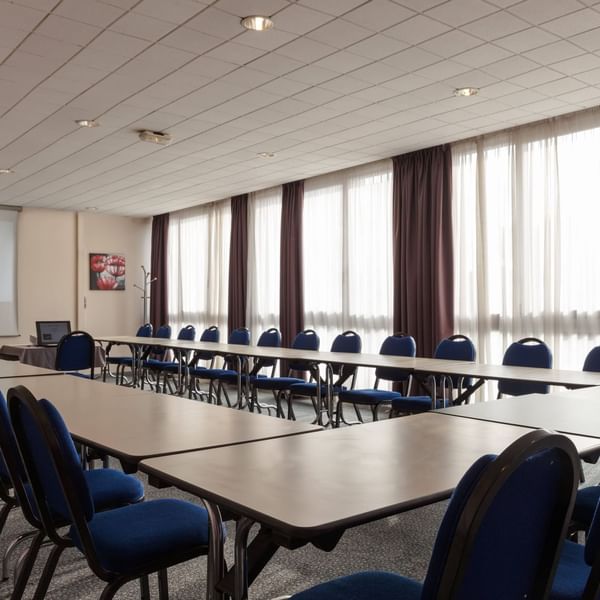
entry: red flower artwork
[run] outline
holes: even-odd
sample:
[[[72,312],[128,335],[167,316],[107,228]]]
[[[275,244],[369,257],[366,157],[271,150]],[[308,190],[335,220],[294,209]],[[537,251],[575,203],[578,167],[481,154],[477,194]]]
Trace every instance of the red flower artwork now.
[[[103,253],[92,253],[89,255],[90,283],[90,290],[125,290],[125,285],[126,260],[124,256],[120,255]]]

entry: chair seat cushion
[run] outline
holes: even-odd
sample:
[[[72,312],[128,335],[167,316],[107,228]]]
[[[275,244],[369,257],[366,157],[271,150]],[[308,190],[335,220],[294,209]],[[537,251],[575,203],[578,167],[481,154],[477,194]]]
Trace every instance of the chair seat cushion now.
[[[432,409],[432,399],[428,396],[403,396],[391,401],[392,410],[398,412],[404,412],[415,413],[428,411]],[[442,406],[441,401],[438,401],[438,407]]]
[[[88,484],[93,501],[95,510],[99,511],[135,503],[142,501],[144,497],[144,488],[141,482],[136,477],[125,474],[119,470],[106,468],[85,471],[84,476]]]
[[[156,359],[148,359],[143,362],[144,368],[155,370],[162,370],[171,365],[178,365],[174,362],[164,361]]]
[[[207,513],[205,509],[189,502],[173,499],[160,499],[132,505],[96,514],[88,524],[97,553],[99,561],[103,568],[118,574],[138,573],[159,560],[169,565],[172,558],[174,563],[181,554],[198,555],[205,554],[209,536]],[[75,528],[71,527],[70,534],[76,546],[81,550],[81,542]]]
[[[292,596],[292,600],[420,600],[422,592],[422,584],[410,579],[390,573],[378,572],[363,572],[343,577],[321,584]]]
[[[600,499],[600,486],[596,485],[580,489],[577,493],[572,517],[575,522],[583,526],[587,529],[591,524],[596,508]]]
[[[169,363],[165,363],[163,367],[162,366],[162,370],[171,373],[178,373],[180,370],[180,363],[176,362],[173,362]],[[185,367],[182,363],[181,368],[182,373],[185,369]]]
[[[133,361],[132,357],[120,356],[116,356],[118,357],[108,357],[106,358],[106,362],[110,364],[125,365],[130,365],[134,362]]]
[[[551,592],[549,596],[550,600],[581,600],[590,571],[590,567],[584,562],[584,546],[569,541],[565,541],[561,552],[560,559],[553,583]]]
[[[237,371],[233,370],[225,369],[216,369],[204,368],[206,369],[201,369],[196,373],[194,373],[195,376],[200,378],[207,379],[220,379],[226,377],[237,377]]]
[[[317,396],[317,386],[314,382],[310,383],[303,382],[301,383],[294,384],[289,387],[292,394],[302,396]],[[347,389],[345,386],[332,386],[332,394],[338,394]],[[327,386],[323,384],[321,387],[321,395],[324,396],[327,394]]]
[[[275,390],[284,390],[289,389],[291,385],[304,383],[303,379],[291,377],[260,377],[252,380],[253,386],[260,389]]]
[[[343,390],[339,395],[339,401],[368,404],[377,404],[385,402],[390,402],[394,400],[403,398],[402,394],[389,390],[365,389]]]

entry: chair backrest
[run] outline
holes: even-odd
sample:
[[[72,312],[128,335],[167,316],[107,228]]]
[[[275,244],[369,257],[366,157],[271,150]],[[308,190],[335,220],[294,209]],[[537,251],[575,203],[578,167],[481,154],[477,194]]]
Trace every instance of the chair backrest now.
[[[466,336],[462,334],[455,334],[444,339],[439,342],[433,354],[433,358],[445,360],[454,360],[474,362],[476,357],[476,351],[473,342]],[[462,378],[454,375],[451,379],[453,387],[457,388],[462,384],[463,387],[469,387],[472,383],[472,378]]]
[[[331,352],[360,353],[362,348],[362,341],[359,334],[351,330],[347,330],[335,337],[331,347]],[[358,367],[340,364],[336,364],[332,366],[333,374],[339,375],[336,384],[340,385],[344,381],[355,374]]]
[[[194,341],[196,335],[196,331],[194,325],[188,325],[182,328],[181,328],[176,339],[181,340],[190,341]]]
[[[171,337],[172,330],[171,326],[167,324],[162,324],[156,331],[152,337],[162,339],[170,339]],[[168,350],[167,348],[160,346],[154,346],[149,349],[149,354],[150,352],[154,358],[162,359]]]
[[[95,342],[91,335],[83,331],[75,331],[62,337],[58,344],[56,354],[55,369],[59,371],[77,371],[90,369],[90,374],[92,378],[94,377],[95,357]]]
[[[145,323],[145,324],[139,327],[136,333],[136,337],[151,337],[153,332],[153,327],[151,323]]]
[[[257,343],[257,346],[268,347],[274,347],[278,348],[281,347],[282,340],[280,331],[276,328],[270,328],[263,332],[262,332]],[[255,370],[259,370],[265,367],[274,367],[277,363],[277,359],[261,359],[255,362]]]
[[[512,343],[505,352],[502,365],[544,368],[552,368],[552,354],[548,346],[540,339],[531,337],[527,337]],[[508,380],[510,381],[498,381],[498,393],[516,396],[535,393],[549,393],[549,385],[540,383],[532,383]]]
[[[238,328],[234,330],[229,334],[228,339],[228,344],[249,345],[250,343],[250,331],[245,327],[243,328]]]
[[[218,343],[220,340],[220,332],[217,326],[213,325],[205,329],[201,335],[200,340],[202,342],[209,342]],[[194,355],[194,364],[199,360],[203,360],[210,361],[214,359],[215,355],[214,353],[205,351],[196,351]]]
[[[600,346],[596,346],[590,350],[585,359],[582,370],[585,371],[600,372]]]
[[[312,329],[306,329],[297,334],[291,344],[291,348],[299,350],[305,350],[318,351],[320,347],[320,339],[317,333]],[[291,361],[288,365],[289,371],[306,372],[309,370],[309,365],[303,361]]]
[[[18,386],[9,390],[8,395],[9,412],[18,446],[23,460],[38,510],[47,533],[51,539],[62,539],[50,514],[59,515],[74,526],[89,564],[93,571],[101,577],[110,576],[99,564],[88,526],[88,522],[95,517],[93,500],[73,443],[63,419],[52,403],[44,399],[38,401],[24,386]]]
[[[382,344],[379,353],[382,355],[412,357],[416,357],[416,343],[413,337],[400,332],[398,332],[386,338]],[[411,374],[404,369],[387,367],[377,367],[375,370],[375,376],[377,380],[383,380],[397,382],[406,381]]]
[[[537,429],[521,437],[497,457],[485,456],[479,459],[462,478],[451,499],[439,530],[421,596],[421,600],[471,600],[476,597],[491,600],[505,600],[509,598],[546,599],[557,563],[560,547],[565,535],[577,488],[580,469],[576,448],[568,438]]]

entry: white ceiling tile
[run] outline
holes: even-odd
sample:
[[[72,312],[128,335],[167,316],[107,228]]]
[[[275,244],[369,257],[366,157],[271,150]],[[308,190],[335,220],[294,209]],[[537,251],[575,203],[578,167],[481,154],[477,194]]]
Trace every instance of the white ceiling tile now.
[[[581,9],[581,4],[575,0],[526,0],[510,7],[509,11],[514,14],[531,23],[536,25]]]
[[[240,23],[240,19],[234,15],[210,7],[186,23],[186,26],[198,31],[214,36],[229,39],[234,36],[241,34],[244,30]]]
[[[476,48],[475,48],[454,56],[452,60],[469,66],[475,68],[481,67],[503,59],[509,57],[511,53],[510,52],[492,44],[485,44]]]
[[[430,80],[414,74],[406,74],[386,82],[383,87],[391,89],[397,92],[407,92],[424,87],[430,84]]]
[[[514,56],[483,67],[483,70],[498,78],[507,79],[524,73],[532,70],[538,67],[536,63],[524,57],[515,55]]]
[[[39,26],[36,30],[39,34],[49,37],[53,39],[71,43],[82,46],[88,43],[103,30],[100,27],[86,24],[59,16],[51,13]]]
[[[80,46],[71,43],[59,41],[49,37],[34,32],[27,37],[19,47],[21,51],[42,57],[50,57],[58,59],[63,62],[66,62],[80,50]]]
[[[531,87],[559,79],[563,78],[563,74],[546,67],[541,67],[539,68],[521,75],[517,76],[510,79],[509,82],[523,87]]]
[[[399,40],[390,38],[383,35],[377,34],[347,47],[346,51],[374,60],[378,60],[396,53],[406,48],[408,44]]]
[[[252,69],[274,75],[283,75],[291,72],[304,66],[304,63],[295,60],[286,56],[283,56],[277,53],[270,53],[251,62],[249,65]]]
[[[440,57],[417,47],[412,47],[400,52],[385,59],[383,62],[404,72],[414,71],[434,63],[440,61]]]
[[[436,54],[441,57],[450,57],[478,46],[482,45],[482,41],[477,38],[459,30],[453,30],[420,44],[419,47],[429,52]]]
[[[206,56],[239,65],[243,65],[248,63],[265,54],[264,51],[232,42],[226,42],[206,53]]]
[[[539,64],[546,65],[580,55],[584,53],[583,50],[567,41],[562,40],[524,53],[524,56],[539,63]]]
[[[345,51],[339,51],[314,63],[316,66],[326,68],[341,74],[356,70],[371,62],[370,60],[352,53]]]
[[[546,45],[558,40],[557,36],[537,27],[531,27],[529,29],[495,40],[494,44],[512,52],[521,53],[542,46]]]
[[[529,24],[525,21],[506,12],[498,12],[465,25],[461,28],[464,30],[487,41],[492,41],[502,37],[510,35],[529,28]]]
[[[416,16],[390,28],[385,31],[385,35],[393,37],[406,43],[415,45],[439,35],[448,31],[450,27],[436,20],[423,15],[416,15]]]
[[[600,27],[600,13],[590,9],[585,9],[563,16],[543,24],[543,28],[553,33],[562,37],[572,36],[595,28]]]
[[[161,39],[160,44],[197,54],[201,54],[223,43],[222,39],[197,31],[187,27],[179,27]]]
[[[206,7],[202,4],[191,0],[169,0],[168,4],[160,0],[143,0],[133,7],[133,12],[175,24],[181,24],[197,14]]]
[[[533,89],[541,93],[551,97],[555,97],[561,94],[567,93],[585,87],[584,83],[574,78],[564,77],[564,78],[556,80],[534,87]]]
[[[450,60],[444,60],[419,70],[415,71],[415,75],[423,77],[431,80],[438,81],[461,74],[470,70],[470,67],[458,63]]]
[[[583,33],[570,37],[570,41],[574,44],[588,51],[593,52],[600,50],[600,28],[595,28]]]
[[[555,63],[552,66],[553,69],[567,75],[573,75],[596,68],[600,67],[600,57],[590,54],[585,54],[583,55]]]
[[[377,32],[379,32],[405,20],[414,15],[414,11],[408,9],[388,0],[373,0],[363,5],[344,15],[344,19]]]
[[[351,94],[359,90],[369,87],[370,84],[348,75],[344,75],[322,83],[322,87],[346,94]]]
[[[363,81],[365,81],[373,84],[377,84],[396,78],[398,74],[397,69],[382,63],[373,63],[373,64],[365,66],[353,72],[351,76]]]
[[[102,27],[106,27],[123,15],[124,11],[116,7],[101,3],[94,0],[62,0],[54,11],[54,14],[67,17],[74,20],[91,25]]]
[[[337,51],[337,48],[327,44],[323,44],[307,38],[299,38],[276,50],[278,54],[289,57],[295,60],[299,60],[307,64],[329,55]]]
[[[339,16],[352,10],[352,9],[365,2],[365,0],[327,0],[327,2],[323,2],[322,0],[299,0],[299,4],[313,8],[334,16]]]
[[[376,103],[390,98],[398,94],[397,90],[392,90],[391,88],[378,85],[354,92],[353,96],[363,99],[372,103]]]
[[[348,22],[344,22],[340,20],[335,20],[316,29],[307,34],[308,38],[342,49],[370,36],[374,34],[370,30]]]
[[[240,18],[251,15],[266,15],[270,16],[285,8],[288,4],[286,0],[244,0],[242,3],[237,0],[218,0],[215,6],[219,9],[234,14]]]
[[[0,23],[12,29],[16,29],[29,32],[35,28],[46,15],[46,10],[40,10],[25,6],[15,4],[15,3],[4,1],[0,4]]]
[[[286,32],[302,35],[332,20],[332,16],[323,12],[314,10],[300,4],[291,4],[276,15],[276,28]]]
[[[296,39],[296,34],[287,33],[276,29],[272,29],[264,32],[246,31],[236,38],[236,42],[255,48],[266,50],[274,50]]]
[[[314,86],[295,95],[294,98],[313,105],[321,105],[331,101],[339,97],[341,94],[337,92],[323,88],[319,86]]]
[[[393,0],[397,3],[412,9],[418,12],[422,12],[428,9],[444,3],[448,0]]]
[[[587,84],[597,86],[600,82],[600,69],[592,69],[592,70],[577,74],[575,78]]]
[[[310,87],[310,84],[294,81],[284,77],[280,77],[268,83],[261,86],[261,89],[271,93],[283,96],[290,96],[300,92]]]
[[[143,15],[137,15],[133,13],[127,13],[111,26],[111,30],[131,36],[150,41],[156,41],[167,34],[176,27],[171,23]]]
[[[287,77],[293,80],[314,85],[325,82],[338,76],[336,72],[311,65],[301,68],[289,73]]]
[[[557,99],[571,104],[583,104],[590,100],[594,101],[593,104],[598,104],[598,100],[600,99],[600,89],[594,88],[585,88],[563,94],[558,96]]]
[[[481,0],[463,0],[460,2],[447,2],[431,9],[426,12],[427,16],[437,19],[453,27],[457,27],[485,16],[498,10]]]

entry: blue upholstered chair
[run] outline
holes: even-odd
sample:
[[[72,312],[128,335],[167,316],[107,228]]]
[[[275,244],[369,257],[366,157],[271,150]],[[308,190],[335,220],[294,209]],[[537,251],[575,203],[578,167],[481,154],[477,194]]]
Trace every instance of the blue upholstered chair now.
[[[411,396],[392,399],[392,414],[410,414],[423,412],[444,406],[449,402],[453,402],[453,393],[455,389],[459,394],[472,385],[471,379],[458,376],[445,376],[432,376],[428,378],[432,396]],[[433,354],[433,359],[465,361],[470,362],[475,361],[476,353],[474,345],[468,337],[461,334],[456,334],[440,341]],[[441,389],[442,395],[440,399],[437,389]],[[431,397],[435,395],[435,401]]]
[[[293,408],[293,398],[298,397],[310,397],[316,416],[316,421],[322,425],[322,415],[325,410],[324,401],[328,391],[326,383],[321,378],[317,366],[312,374],[315,381],[290,384],[288,395],[288,418],[295,419]],[[331,366],[333,375],[337,378],[333,381],[330,392],[335,396],[345,389],[354,387],[357,367],[343,364],[335,364]],[[355,331],[347,330],[337,336],[332,343],[331,352],[350,353],[360,353],[362,346],[361,338]]]
[[[34,531],[18,538],[9,545],[2,564],[7,564],[10,555],[21,543],[31,539],[31,543],[24,557],[22,565],[16,577],[13,598],[19,598],[26,584],[38,554],[40,547],[46,536],[34,498],[33,492],[23,464],[9,415],[6,401],[0,391],[0,451],[2,455],[2,482],[14,489],[12,507],[19,506],[27,522],[33,527]],[[82,472],[90,493],[91,500],[95,511],[102,511],[138,503],[144,500],[144,487],[138,479],[114,469],[99,469]],[[57,528],[68,524],[66,516],[60,512],[51,511],[48,516]],[[68,440],[67,448],[70,453],[70,460],[79,463],[79,457],[67,432]],[[33,397],[23,388],[17,388],[16,392]],[[52,574],[50,571],[45,582],[39,582],[46,586]],[[47,568],[53,571],[51,563]]]
[[[228,356],[224,356],[224,364],[222,368],[197,368],[189,369],[190,386],[195,390],[199,379],[208,381],[209,385],[207,396],[208,401],[213,401],[218,404],[221,404],[222,378],[230,376],[237,378],[238,370],[237,371],[238,363],[241,361],[243,369],[247,357]],[[249,346],[250,342],[250,332],[246,327],[236,329],[229,334],[228,339],[228,344]],[[225,394],[227,404],[231,406],[227,395]]]
[[[563,436],[538,430],[527,434],[512,444],[498,458],[488,455],[477,460],[461,479],[449,503],[438,533],[426,577],[423,583],[392,573],[366,572],[354,574],[321,584],[293,596],[293,600],[443,600],[493,600],[542,599],[547,597],[562,541],[565,535],[578,479],[579,463],[576,450],[571,442]]]
[[[310,369],[310,365],[304,361],[293,361],[288,363],[288,370],[287,374],[278,377],[256,378],[252,381],[253,393],[256,397],[259,390],[269,391],[272,392],[275,400],[275,405],[258,404],[254,407],[251,403],[251,410],[256,407],[259,411],[265,409],[269,411],[275,410],[277,417],[285,417],[282,406],[282,400],[292,384],[305,383],[303,378],[291,376],[294,373],[300,375],[306,374]],[[296,335],[291,345],[291,349],[300,350],[318,351],[320,344],[320,338],[314,330],[310,329],[306,329]]]
[[[167,354],[168,349],[162,346],[153,346],[149,345],[145,350],[141,358],[141,366],[140,385],[143,390],[147,382],[151,387],[156,383],[150,379],[151,370],[147,368],[148,364],[148,361],[164,361]],[[171,326],[167,324],[162,324],[153,334],[152,338],[157,339],[171,339],[172,330]]]
[[[582,369],[583,371],[594,372],[600,372],[600,346],[596,346],[590,350],[585,359]]]
[[[503,365],[544,368],[548,369],[552,368],[552,354],[549,348],[543,341],[533,337],[524,338],[512,343],[505,352],[502,363]],[[512,380],[502,380],[498,382],[498,398],[505,394],[515,396],[537,393],[544,394],[549,392],[549,385],[541,383],[534,383]]]
[[[158,571],[160,598],[168,598],[167,567],[207,553],[209,532],[207,510],[192,503],[173,499],[154,500],[98,512],[94,504],[91,488],[78,460],[73,444],[62,418],[54,406],[47,400],[37,401],[23,386],[9,390],[8,396],[10,415],[20,452],[22,456],[35,501],[36,508],[48,537],[55,544],[38,585],[45,589],[63,549],[74,545],[84,554],[92,571],[107,584],[101,596],[103,600],[112,599],[119,588],[130,580],[140,579],[143,591],[147,592],[147,574]],[[57,514],[70,528],[67,535],[61,533],[56,526]]]
[[[116,365],[115,375],[114,375],[116,383],[122,385],[125,383],[125,369],[129,368],[133,372],[134,363],[134,349],[130,347],[131,355],[129,356],[110,356],[109,353],[114,344],[109,343],[106,350],[107,355],[106,362],[103,371],[103,380],[106,381],[107,374],[110,374],[110,365]],[[138,328],[136,333],[136,337],[152,337],[153,327],[151,323],[147,323]]]
[[[95,342],[91,335],[83,331],[74,331],[62,337],[57,346],[55,365],[55,370],[60,371],[68,371],[74,374],[82,377],[94,379],[95,361]],[[84,370],[90,370],[89,376],[78,372]]]
[[[353,403],[357,412],[358,422],[362,422],[362,417],[355,405],[365,405],[372,409],[373,420],[378,420],[378,408],[383,404],[389,405],[394,399],[398,400],[405,397],[400,392],[378,389],[379,381],[387,381],[404,384],[409,384],[411,374],[404,369],[391,367],[376,367],[375,372],[375,381],[373,389],[359,389],[343,390],[339,393],[336,417],[337,427],[343,419],[343,403]],[[412,357],[416,356],[416,344],[413,337],[402,333],[397,333],[386,338],[380,348],[380,355],[387,356]]]
[[[557,570],[554,579],[551,592],[549,596],[550,600],[595,600],[600,590],[600,512],[596,509],[587,532],[585,546],[568,540],[563,545]]]
[[[206,393],[196,388],[197,378],[192,379],[190,374],[194,369],[196,373],[207,368],[213,368],[216,355],[214,352],[204,351],[196,351],[193,356],[189,364],[188,371],[188,379],[187,383],[189,398],[197,397]],[[201,335],[200,342],[204,342],[219,343],[220,339],[220,331],[218,327],[214,325],[205,329]],[[206,365],[201,365],[200,362],[209,363]]]

